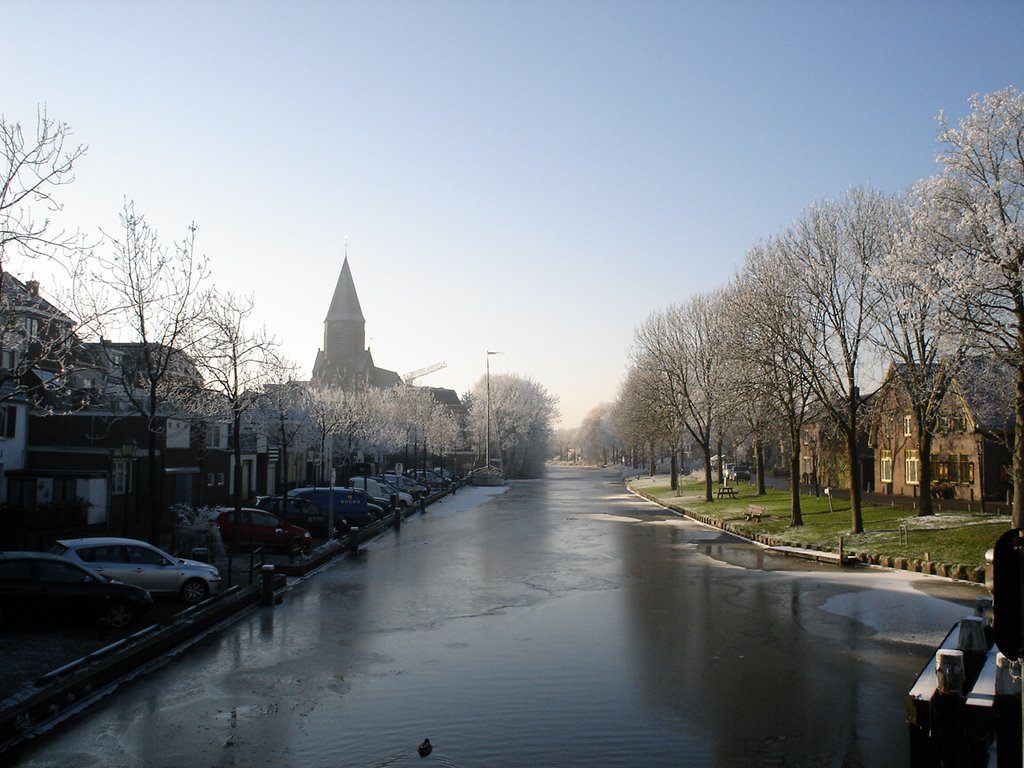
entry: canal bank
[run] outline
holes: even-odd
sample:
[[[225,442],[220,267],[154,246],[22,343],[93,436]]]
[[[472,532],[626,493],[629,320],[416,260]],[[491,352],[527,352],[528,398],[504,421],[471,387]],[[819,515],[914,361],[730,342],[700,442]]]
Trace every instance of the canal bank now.
[[[943,513],[923,518],[915,516],[912,509],[894,506],[866,511],[865,534],[853,535],[848,532],[848,502],[838,496],[802,497],[804,526],[791,526],[789,515],[789,490],[770,488],[766,496],[758,496],[752,483],[737,483],[726,487],[715,485],[715,500],[709,504],[704,497],[703,484],[691,482],[681,492],[670,491],[668,475],[647,476],[628,474],[623,480],[630,491],[671,511],[738,536],[780,553],[840,565],[862,564],[985,585],[984,552],[1010,524],[1008,517],[997,515]],[[964,531],[970,532],[978,543],[973,544],[975,563],[955,560],[956,555],[964,556],[962,549],[942,547],[942,539],[960,535]],[[949,554],[948,558],[933,557],[932,552]]]

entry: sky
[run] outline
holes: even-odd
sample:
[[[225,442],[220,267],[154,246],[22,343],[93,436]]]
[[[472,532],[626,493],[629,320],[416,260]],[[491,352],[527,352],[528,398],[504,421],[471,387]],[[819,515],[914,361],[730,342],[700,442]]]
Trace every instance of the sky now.
[[[0,51],[0,114],[33,127],[40,104],[89,148],[53,219],[69,229],[115,232],[124,201],[132,201],[169,247],[197,224],[197,250],[209,257],[215,285],[255,301],[257,319],[307,378],[323,339],[323,322],[347,251],[375,364],[402,374],[442,362],[447,366],[415,382],[467,392],[483,375],[490,350],[491,371],[529,377],[559,399],[560,426],[575,427],[595,405],[616,400],[636,329],[651,313],[728,283],[754,243],[789,226],[807,206],[861,185],[896,194],[935,172],[939,112],[955,123],[969,112],[969,96],[1024,84],[1024,3],[873,0],[850,2],[592,0],[282,1],[0,0],[5,31]],[[4,265],[24,279],[46,275],[43,264]]]

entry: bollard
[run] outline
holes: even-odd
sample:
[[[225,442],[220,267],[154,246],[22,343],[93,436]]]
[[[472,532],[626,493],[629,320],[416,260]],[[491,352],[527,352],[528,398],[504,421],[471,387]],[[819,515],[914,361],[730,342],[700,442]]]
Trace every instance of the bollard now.
[[[421,497],[420,500],[420,509],[421,513],[425,513],[426,511],[426,501],[425,497]]]
[[[936,652],[935,667],[937,685],[936,694],[931,703],[931,733],[938,765],[954,767],[969,765],[967,754],[968,746],[964,698],[964,688],[966,677],[963,651],[945,648]]]
[[[270,564],[266,564],[261,567],[261,591],[260,604],[263,606],[273,606],[275,603],[274,588],[273,584],[274,580],[274,565]]]
[[[943,648],[937,651],[935,666],[938,693],[962,695],[965,679],[964,656],[963,651]]]
[[[355,526],[350,528],[349,532],[348,551],[353,556],[358,554],[359,544],[359,528]]]

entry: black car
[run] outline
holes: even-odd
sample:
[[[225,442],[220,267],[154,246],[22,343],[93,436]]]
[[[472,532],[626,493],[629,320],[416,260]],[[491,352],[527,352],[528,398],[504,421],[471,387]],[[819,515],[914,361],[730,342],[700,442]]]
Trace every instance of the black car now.
[[[305,528],[313,535],[319,538],[328,538],[328,512],[309,500],[297,497],[269,496],[262,496],[257,498],[255,507],[273,513],[291,523]],[[336,533],[340,533],[344,527],[340,514],[335,522]]]
[[[153,598],[145,589],[113,580],[88,568],[53,554],[37,552],[0,552],[0,626],[11,624],[51,624],[72,621],[98,622],[113,628],[122,628],[148,613],[153,603]]]

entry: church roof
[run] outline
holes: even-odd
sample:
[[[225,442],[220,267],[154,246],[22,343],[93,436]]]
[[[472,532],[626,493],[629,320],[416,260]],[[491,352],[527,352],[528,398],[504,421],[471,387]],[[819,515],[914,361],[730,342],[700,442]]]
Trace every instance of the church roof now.
[[[345,320],[365,322],[361,309],[348,261],[346,256],[325,321],[338,320]]]

